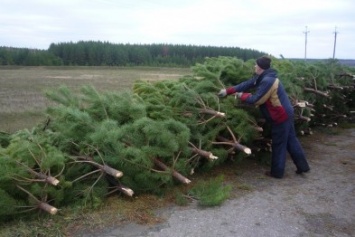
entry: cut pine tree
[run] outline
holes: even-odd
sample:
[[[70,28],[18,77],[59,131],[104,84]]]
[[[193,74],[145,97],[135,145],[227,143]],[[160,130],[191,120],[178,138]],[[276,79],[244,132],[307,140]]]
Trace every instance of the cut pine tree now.
[[[165,171],[167,171],[171,173],[173,177],[182,183],[187,184],[188,184],[192,181],[185,177],[181,174],[173,169],[170,168],[162,162],[156,158],[152,160],[154,161],[154,163],[160,168]]]

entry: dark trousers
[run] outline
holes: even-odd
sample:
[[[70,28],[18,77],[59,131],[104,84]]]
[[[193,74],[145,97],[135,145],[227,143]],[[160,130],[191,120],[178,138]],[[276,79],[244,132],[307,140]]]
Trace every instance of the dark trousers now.
[[[282,178],[284,174],[285,164],[287,155],[287,151],[289,153],[298,171],[309,171],[309,166],[307,161],[302,147],[296,135],[293,118],[288,120],[280,124],[272,125],[272,154],[271,175],[277,178]]]

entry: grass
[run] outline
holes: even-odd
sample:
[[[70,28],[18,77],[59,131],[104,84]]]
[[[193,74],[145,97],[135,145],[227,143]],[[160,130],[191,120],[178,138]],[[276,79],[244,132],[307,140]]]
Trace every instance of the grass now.
[[[11,132],[26,128],[31,128],[39,122],[45,120],[43,112],[50,102],[44,96],[45,91],[57,88],[62,85],[67,86],[77,92],[83,85],[93,85],[98,91],[115,91],[130,90],[134,82],[138,80],[148,80],[152,81],[170,79],[177,79],[192,73],[189,68],[170,68],[148,67],[49,67],[28,67],[0,66],[0,116],[1,120],[0,127],[0,131]]]
[[[196,198],[201,206],[217,206],[223,203],[226,199],[230,197],[230,193],[232,189],[232,187],[230,184],[226,185],[223,184],[224,180],[224,176],[222,175],[217,176],[219,177],[212,177],[211,179],[207,180],[199,180],[195,186],[189,191],[189,194]]]
[[[165,221],[154,214],[154,208],[164,207],[168,203],[157,196],[147,194],[131,199],[119,196],[112,196],[108,198],[104,204],[97,208],[88,210],[79,208],[75,209],[71,208],[63,209],[55,216],[50,216],[44,213],[38,213],[38,215],[27,219],[19,219],[11,222],[0,224],[0,237],[22,236],[47,236],[49,237],[54,236],[58,237],[63,236],[77,236],[81,234],[97,233],[111,227],[115,227],[130,222],[134,222],[147,225],[159,223]]]

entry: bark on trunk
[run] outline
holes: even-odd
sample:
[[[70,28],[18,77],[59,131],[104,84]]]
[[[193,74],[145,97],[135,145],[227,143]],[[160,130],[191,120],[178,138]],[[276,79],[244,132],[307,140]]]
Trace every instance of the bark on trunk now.
[[[214,116],[223,118],[225,117],[225,113],[220,112],[210,109],[200,109],[199,113],[200,111],[200,113],[214,115]]]
[[[295,118],[301,120],[308,122],[312,120],[308,117],[306,117],[301,115],[297,116],[296,114]]]
[[[251,149],[245,146],[240,144],[241,143],[231,141],[221,136],[218,136],[217,139],[218,140],[220,141],[219,144],[223,144],[232,146],[233,147],[238,150],[242,151],[247,154],[250,155],[251,153]]]
[[[326,92],[319,91],[311,88],[304,88],[304,91],[313,93],[319,95],[326,97],[329,97],[328,93]]]
[[[106,165],[107,164],[103,165],[97,164],[98,167],[108,174],[117,178],[121,177],[123,176],[123,172],[117,170],[111,167]]]
[[[38,178],[44,181],[45,182],[50,184],[54,186],[57,186],[60,181],[54,177],[53,176],[49,176],[45,174],[36,172],[37,171],[30,170],[31,174],[32,173]]]
[[[43,210],[51,214],[51,215],[55,215],[58,211],[58,209],[52,206],[47,203],[43,202],[39,202],[38,207],[38,208]]]
[[[191,181],[185,177],[183,175],[172,169],[171,169],[159,160],[156,158],[152,160],[154,161],[154,163],[159,167],[165,171],[170,171],[172,174],[172,176],[181,182],[185,184],[189,184]]]
[[[98,168],[107,174],[108,174],[114,177],[119,178],[123,176],[123,172],[122,172],[111,167],[107,165],[106,164],[102,165],[96,162],[90,157],[79,156],[78,159],[80,159],[89,163]]]
[[[132,197],[134,193],[135,192],[131,189],[120,184],[117,186],[117,189],[126,195]]]
[[[193,147],[191,148],[193,152],[197,154],[210,160],[214,160],[219,158],[218,157],[213,155],[212,153],[204,150],[199,149],[195,147]]]

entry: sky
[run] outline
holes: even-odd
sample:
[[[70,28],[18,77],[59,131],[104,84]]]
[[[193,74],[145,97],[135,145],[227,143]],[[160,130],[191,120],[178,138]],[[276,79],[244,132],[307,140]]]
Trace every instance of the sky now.
[[[84,41],[102,41],[120,44],[169,44],[237,47],[261,51],[276,57],[295,58],[332,58],[335,43],[335,58],[342,59],[355,59],[355,0],[217,0],[41,0],[0,0],[0,46],[24,48],[48,49],[51,43],[58,43]]]

